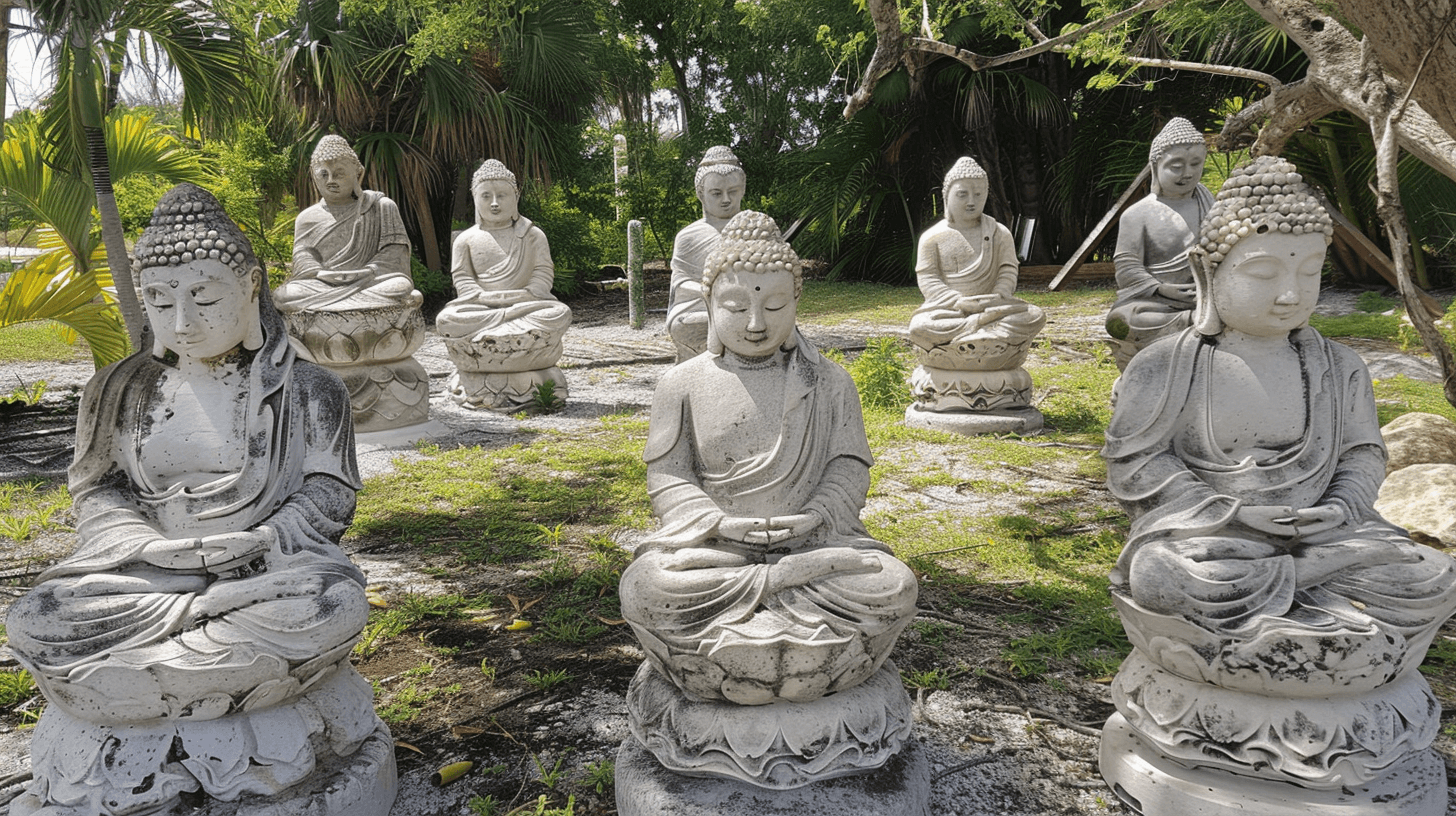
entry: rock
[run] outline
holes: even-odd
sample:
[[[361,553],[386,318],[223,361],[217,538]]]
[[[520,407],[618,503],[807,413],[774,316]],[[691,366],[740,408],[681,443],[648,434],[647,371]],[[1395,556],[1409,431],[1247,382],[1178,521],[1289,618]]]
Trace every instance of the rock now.
[[[1456,464],[1415,464],[1387,475],[1374,508],[1390,522],[1406,528],[1416,540],[1431,543],[1439,542],[1441,548],[1456,547]]]
[[[1428,413],[1414,412],[1401,415],[1383,427],[1381,432],[1388,449],[1387,475],[1417,464],[1447,464],[1456,465],[1456,423],[1446,417]]]

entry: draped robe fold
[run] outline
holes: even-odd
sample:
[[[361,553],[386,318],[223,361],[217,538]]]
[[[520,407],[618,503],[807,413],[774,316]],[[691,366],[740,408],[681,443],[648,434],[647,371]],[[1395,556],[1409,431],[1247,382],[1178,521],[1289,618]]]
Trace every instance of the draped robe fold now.
[[[1176,333],[1191,326],[1193,304],[1170,299],[1156,292],[1160,284],[1193,284],[1188,251],[1195,241],[1194,232],[1214,202],[1212,194],[1200,183],[1193,192],[1198,216],[1192,225],[1154,193],[1135,203],[1120,217],[1114,259],[1117,288],[1116,299],[1106,321],[1109,333],[1142,347],[1156,339]]]
[[[1110,489],[1132,519],[1131,533],[1111,577],[1114,585],[1128,588],[1136,602],[1158,613],[1179,614],[1218,636],[1248,637],[1265,622],[1306,628],[1313,634],[1343,625],[1375,626],[1422,649],[1456,607],[1456,569],[1450,556],[1413,544],[1403,530],[1383,520],[1373,508],[1386,462],[1368,372],[1355,353],[1306,327],[1290,334],[1305,377],[1307,430],[1302,440],[1263,456],[1235,460],[1216,445],[1208,408],[1217,380],[1212,370],[1215,342],[1191,329],[1153,344],[1135,356],[1118,384],[1117,404],[1103,450]],[[1352,567],[1313,587],[1296,587],[1296,556],[1304,546],[1362,540],[1384,540],[1408,551],[1412,562]],[[1277,541],[1240,523],[1236,514],[1243,505],[1306,507],[1341,503],[1352,516],[1340,527],[1293,542]]]
[[[868,534],[860,521],[871,461],[855,386],[843,369],[825,359],[801,337],[790,354],[784,384],[782,417],[763,419],[779,424],[777,445],[741,458],[723,472],[705,473],[693,463],[724,460],[723,451],[709,449],[714,412],[713,375],[730,376],[732,363],[715,354],[698,355],[666,373],[658,386],[645,454],[654,513],[661,519],[660,528],[637,547],[637,557],[623,575],[623,611],[655,665],[682,687],[681,674],[715,651],[777,639],[795,644],[843,643],[841,663],[830,671],[866,676],[883,662],[896,636],[912,618],[916,594],[914,574]],[[873,552],[880,562],[879,572],[823,576],[773,594],[768,588],[770,567],[789,553],[834,547]],[[763,549],[719,537],[716,527],[725,517],[789,515],[816,510],[825,522],[807,535]]]
[[[910,340],[923,349],[974,342],[982,338],[1001,338],[1012,344],[1024,342],[1035,336],[1046,322],[1043,310],[1029,303],[1025,310],[989,320],[984,313],[966,314],[954,306],[961,297],[991,294],[1014,300],[1018,274],[1018,264],[1013,237],[1008,229],[989,216],[981,215],[982,248],[972,248],[966,233],[942,220],[924,233],[919,240],[916,269],[917,281],[925,300],[910,320]]]
[[[708,254],[716,247],[721,235],[721,226],[714,226],[703,217],[683,228],[675,237],[672,255],[668,310],[666,321],[668,333],[679,346],[696,354],[706,350],[708,329],[707,318],[707,306],[699,291],[685,289],[684,284],[701,283],[704,262]]]
[[[421,296],[414,294],[409,257],[410,246],[404,223],[395,203],[378,191],[364,190],[351,217],[338,218],[319,201],[302,211],[296,220],[290,279],[275,294],[280,309],[289,312],[304,310],[331,311],[401,305],[418,305]],[[372,273],[347,284],[330,284],[318,278],[320,271],[367,269]],[[379,286],[388,283],[390,292],[379,292]]]

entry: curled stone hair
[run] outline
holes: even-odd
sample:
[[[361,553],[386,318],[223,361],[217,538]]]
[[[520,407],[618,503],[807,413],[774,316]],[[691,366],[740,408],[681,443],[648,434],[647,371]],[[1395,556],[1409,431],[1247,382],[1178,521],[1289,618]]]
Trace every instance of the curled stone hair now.
[[[701,193],[704,181],[709,174],[720,174],[726,176],[736,175],[746,178],[746,174],[737,156],[727,146],[717,145],[709,148],[700,161],[695,174],[694,183],[695,190]]]
[[[943,178],[942,190],[948,190],[952,183],[964,179],[988,179],[988,174],[974,159],[968,156],[960,157]]]
[[[1330,215],[1290,162],[1275,156],[1262,156],[1235,170],[1220,188],[1214,204],[1200,225],[1198,248],[1211,268],[1217,266],[1241,239],[1251,234],[1262,234],[1272,231],[1295,235],[1322,233],[1328,245],[1333,235],[1333,224]]]
[[[471,182],[472,191],[482,182],[494,180],[500,180],[509,182],[513,188],[519,190],[516,177],[503,163],[494,159],[488,159],[474,172]]]
[[[212,194],[194,184],[184,183],[176,186],[163,195],[156,207],[149,225],[135,244],[132,268],[133,278],[139,282],[142,269],[181,265],[197,260],[214,259],[230,267],[237,276],[243,277],[260,266],[249,242]]]
[[[789,272],[794,276],[795,298],[802,291],[802,274],[800,260],[796,253],[782,237],[773,219],[759,211],[743,210],[729,220],[722,231],[718,243],[705,259],[703,269],[703,288],[710,295],[715,279],[724,272],[754,273]]]
[[[1194,127],[1190,121],[1181,117],[1175,117],[1168,121],[1152,142],[1149,155],[1149,163],[1155,166],[1168,149],[1175,146],[1192,146],[1207,147],[1204,135]]]
[[[362,169],[363,165],[357,154],[342,136],[331,134],[323,137],[319,142],[311,155],[310,166],[313,167],[327,161],[343,158],[351,159],[354,164]]]

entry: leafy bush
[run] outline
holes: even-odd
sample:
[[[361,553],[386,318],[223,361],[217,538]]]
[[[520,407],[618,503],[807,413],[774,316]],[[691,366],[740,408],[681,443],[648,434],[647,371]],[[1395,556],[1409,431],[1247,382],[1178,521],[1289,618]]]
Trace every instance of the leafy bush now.
[[[910,394],[907,382],[909,367],[907,360],[908,355],[895,337],[873,337],[868,340],[865,351],[849,365],[849,370],[858,390],[862,406],[866,409],[902,409],[910,402]]]
[[[423,309],[426,314],[435,315],[453,295],[453,284],[448,271],[433,271],[417,257],[410,255],[411,274],[415,287],[422,293],[424,300]]]

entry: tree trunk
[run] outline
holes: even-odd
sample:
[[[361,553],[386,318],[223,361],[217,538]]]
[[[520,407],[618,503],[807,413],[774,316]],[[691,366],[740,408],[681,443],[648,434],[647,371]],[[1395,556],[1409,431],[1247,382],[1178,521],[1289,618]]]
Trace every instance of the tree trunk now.
[[[10,21],[12,9],[17,5],[15,0],[0,0],[0,143],[2,145],[5,137],[3,125],[4,114],[7,104],[8,80],[8,46],[10,35]]]

